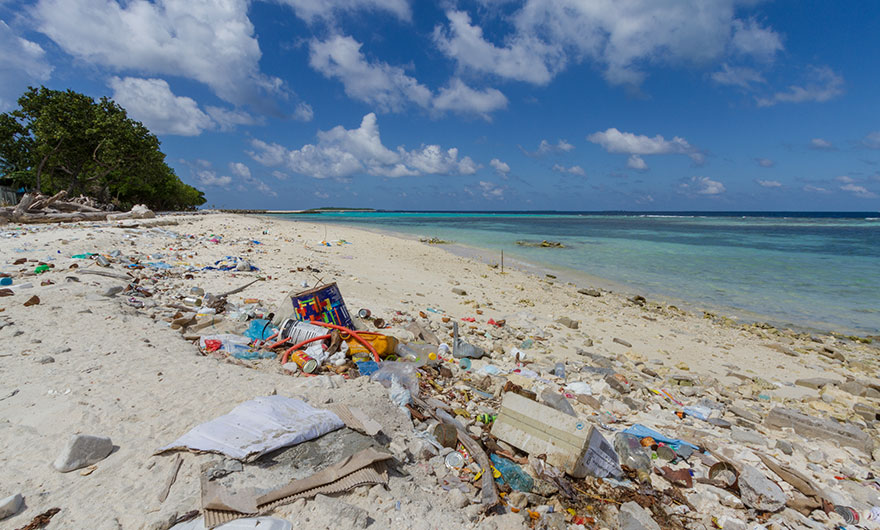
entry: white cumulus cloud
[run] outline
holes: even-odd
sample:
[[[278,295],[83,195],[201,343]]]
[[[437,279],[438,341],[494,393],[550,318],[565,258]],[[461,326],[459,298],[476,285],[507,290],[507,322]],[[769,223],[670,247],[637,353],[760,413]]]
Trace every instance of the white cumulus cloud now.
[[[477,114],[488,120],[491,112],[505,108],[508,102],[507,98],[498,90],[490,87],[485,90],[477,90],[470,87],[459,78],[455,78],[445,87],[441,88],[433,101],[434,108],[443,111],[451,111],[469,114]]]
[[[702,195],[709,195],[709,196],[721,194],[725,191],[725,186],[721,182],[713,180],[708,177],[702,176],[695,176],[681,184],[681,187],[690,193],[694,193]]]
[[[782,185],[779,181],[771,180],[757,180],[757,183],[761,186],[767,188],[778,188],[782,187]]]
[[[312,22],[318,19],[333,19],[337,14],[359,10],[387,11],[405,21],[409,21],[411,17],[411,10],[407,0],[276,0],[281,3],[292,7],[296,15],[307,22]]]
[[[628,157],[627,163],[627,167],[633,169],[640,171],[644,171],[648,169],[647,165],[643,158],[637,154],[633,154]]]
[[[46,81],[50,78],[53,68],[47,60],[45,52],[39,44],[20,37],[2,20],[0,20],[0,50],[4,50],[0,55],[0,113],[15,107],[17,100],[30,84],[38,84]]]
[[[112,77],[108,83],[113,92],[113,99],[128,111],[130,116],[142,122],[155,134],[170,134],[186,136],[197,136],[204,130],[212,128],[214,123],[210,116],[201,110],[194,99],[174,95],[166,81],[161,79],[122,78]]]
[[[824,194],[831,193],[825,188],[819,187],[812,185],[807,185],[803,186],[803,190],[807,192],[816,193],[820,193]]]
[[[214,170],[208,169],[204,169],[195,171],[198,182],[202,185],[208,187],[219,187],[228,189],[233,180],[231,176],[218,176]]]
[[[380,61],[369,62],[361,50],[362,44],[348,36],[335,35],[323,41],[311,40],[309,62],[313,68],[327,77],[339,79],[343,84],[346,94],[351,98],[377,106],[379,110],[399,112],[410,102],[422,107],[429,107],[432,97],[431,91],[415,79],[407,75],[403,69]]]
[[[760,167],[768,168],[776,166],[775,165],[775,161],[765,158],[756,158],[755,161]]]
[[[824,102],[842,94],[844,82],[843,78],[828,67],[811,67],[809,73],[808,78],[803,85],[790,85],[787,91],[778,92],[769,97],[760,97],[755,99],[760,108],[782,103]]]
[[[38,30],[48,36],[66,52],[80,60],[120,71],[131,71],[147,74],[170,75],[193,79],[209,86],[218,97],[233,103],[259,103],[265,94],[280,91],[282,83],[280,79],[264,75],[259,68],[261,53],[252,24],[247,15],[249,0],[157,0],[153,2],[138,0],[119,2],[115,0],[38,0],[32,11]]]
[[[815,150],[833,150],[835,149],[834,145],[830,142],[824,139],[820,138],[814,138],[810,140],[809,147]]]
[[[362,51],[362,44],[350,36],[334,35],[323,41],[315,39],[310,42],[309,62],[311,67],[325,76],[341,81],[346,94],[353,99],[373,105],[381,112],[403,112],[410,104],[427,110],[446,111],[478,115],[488,120],[491,112],[505,108],[509,100],[498,90],[493,88],[478,90],[467,85],[459,78],[454,78],[435,95],[430,89],[411,76],[402,68],[377,60],[370,60]]]
[[[479,166],[469,157],[459,158],[458,148],[444,149],[437,145],[424,145],[415,149],[407,150],[402,146],[394,150],[387,148],[381,141],[377,119],[374,113],[365,115],[358,129],[346,129],[340,125],[328,131],[318,131],[316,144],[307,144],[297,149],[290,150],[280,145],[255,139],[251,143],[254,150],[247,153],[256,161],[265,165],[283,165],[294,172],[318,178],[345,178],[358,174],[367,174],[388,177],[398,177],[431,174],[442,175],[460,174],[465,175],[474,174]]]
[[[615,128],[610,128],[605,131],[596,132],[588,136],[587,140],[600,146],[610,153],[631,155],[628,166],[643,170],[644,161],[639,158],[644,155],[681,154],[689,156],[695,163],[702,164],[704,160],[702,153],[683,138],[677,136],[668,141],[661,135],[650,137],[626,132],[622,132]]]
[[[582,176],[586,176],[586,172],[581,166],[575,165],[568,167],[566,167],[560,164],[556,164],[551,168],[557,172],[575,175]]]
[[[478,22],[474,23],[467,12],[451,9],[446,12],[447,24],[435,26],[434,40],[440,51],[456,61],[460,68],[538,84],[545,84],[572,63],[591,61],[603,69],[605,78],[612,84],[639,85],[645,77],[644,69],[648,65],[700,65],[732,55],[753,57],[769,62],[782,47],[781,37],[771,28],[763,27],[754,21],[737,18],[735,11],[741,5],[751,4],[750,0],[721,0],[710,2],[695,0],[627,0],[605,1],[559,0],[527,0],[506,20],[512,30],[491,43]]]
[[[878,194],[871,191],[860,185],[851,183],[840,186],[841,190],[850,192],[854,195],[860,198],[877,198]]]
[[[490,162],[490,166],[494,168],[499,174],[505,175],[511,171],[510,166],[506,163],[494,157]]]

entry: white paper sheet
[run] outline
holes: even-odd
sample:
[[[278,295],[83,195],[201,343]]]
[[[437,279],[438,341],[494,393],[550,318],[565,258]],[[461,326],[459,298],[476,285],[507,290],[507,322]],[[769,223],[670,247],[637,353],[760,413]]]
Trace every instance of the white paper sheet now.
[[[197,426],[170,444],[159,449],[157,453],[179,448],[187,448],[193,450],[220,453],[239,460],[253,460],[262,455],[280,448],[293,445],[316,438],[344,426],[342,420],[332,411],[314,408],[301,400],[277,395],[256,398],[238,405],[230,413]]]

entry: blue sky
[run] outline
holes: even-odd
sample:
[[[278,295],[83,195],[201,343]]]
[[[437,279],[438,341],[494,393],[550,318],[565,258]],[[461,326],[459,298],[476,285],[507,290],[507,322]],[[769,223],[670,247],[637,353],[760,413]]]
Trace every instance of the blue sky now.
[[[0,1],[0,111],[10,110],[28,84],[112,97],[159,136],[169,162],[183,180],[205,191],[209,206],[290,209],[324,206],[368,206],[387,209],[730,210],[880,210],[880,35],[880,6],[875,1],[815,2],[736,0],[452,0],[433,2],[409,0],[40,0],[28,2]]]

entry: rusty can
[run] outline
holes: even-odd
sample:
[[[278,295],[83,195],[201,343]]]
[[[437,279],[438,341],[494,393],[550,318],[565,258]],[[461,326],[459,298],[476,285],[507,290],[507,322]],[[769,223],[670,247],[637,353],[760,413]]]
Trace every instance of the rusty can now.
[[[304,351],[300,350],[293,352],[290,356],[290,361],[296,363],[304,373],[308,373],[309,374],[315,372],[318,367],[318,362]]]
[[[375,318],[373,321],[374,326],[378,329],[384,329],[386,325],[386,322],[381,318]]]
[[[371,312],[368,308],[363,308],[358,311],[358,316],[363,319],[367,319],[371,317]]]

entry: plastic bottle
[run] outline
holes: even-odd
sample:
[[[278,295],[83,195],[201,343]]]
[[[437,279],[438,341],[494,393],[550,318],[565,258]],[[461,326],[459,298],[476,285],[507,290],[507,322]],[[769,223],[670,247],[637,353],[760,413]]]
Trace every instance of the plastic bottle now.
[[[549,389],[545,389],[542,393],[541,396],[542,401],[547,405],[559,411],[574,417],[578,417],[572,406],[569,402],[566,397]]]
[[[501,474],[500,482],[509,484],[513,490],[529,493],[534,486],[534,480],[518,465],[510,460],[499,456],[493,453],[490,458],[494,466]]]
[[[109,267],[110,265],[109,259],[108,261],[106,257],[99,255],[96,257],[97,264],[103,267]]]
[[[564,380],[566,376],[565,367],[564,363],[560,362],[557,362],[552,372],[555,376],[560,378]]]
[[[652,465],[650,456],[646,452],[639,438],[633,435],[621,432],[615,436],[613,445],[616,452],[618,453],[620,464],[641,473],[650,473]]]

